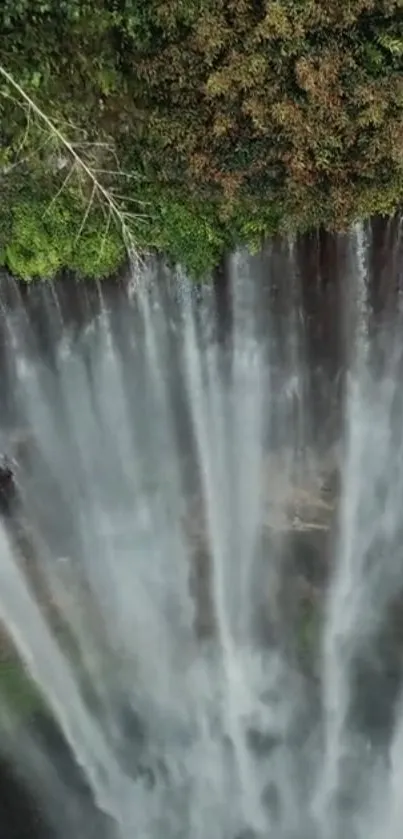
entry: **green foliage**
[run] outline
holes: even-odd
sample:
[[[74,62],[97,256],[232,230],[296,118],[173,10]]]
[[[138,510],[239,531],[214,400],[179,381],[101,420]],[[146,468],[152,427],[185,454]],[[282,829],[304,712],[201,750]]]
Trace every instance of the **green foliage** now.
[[[403,6],[399,0],[217,0],[3,0],[0,10],[0,61],[38,104],[71,137],[110,144],[125,173],[136,178],[110,177],[107,186],[118,191],[125,212],[141,197],[147,202],[143,218],[132,221],[138,245],[163,251],[199,275],[207,272],[222,250],[241,241],[256,249],[264,236],[282,230],[303,230],[322,223],[331,228],[344,228],[359,217],[391,210],[401,203],[403,186]],[[86,209],[78,199],[61,236],[48,230],[53,221],[42,222],[33,197],[28,219],[21,220],[19,198],[13,207],[12,238],[0,232],[0,258],[24,276],[45,270],[46,275],[64,263],[89,273],[105,231],[103,213],[91,210],[77,245],[71,245]],[[0,187],[10,193],[18,174],[16,161],[30,157],[29,174],[48,171],[52,143],[8,84],[0,84]],[[116,265],[122,254],[111,228],[106,237],[99,270]]]
[[[269,236],[274,235],[279,231],[282,214],[281,203],[271,204],[269,200],[258,203],[250,200],[237,202],[228,221],[228,225],[230,229],[232,236],[230,244],[234,247],[238,244],[244,245],[252,252],[258,251],[262,245],[262,241]]]
[[[20,662],[14,659],[4,661],[0,661],[0,707],[3,706],[11,710],[17,722],[21,722],[32,716],[37,712],[43,710],[45,706],[43,698],[38,689],[33,683],[24,670]]]
[[[167,194],[163,199],[156,197],[153,206],[153,214],[135,229],[135,239],[146,247],[168,255],[172,262],[184,264],[191,273],[199,278],[209,272],[219,259],[225,243],[223,231],[214,206],[183,200],[179,196]]]
[[[386,33],[379,36],[379,44],[386,50],[394,56],[400,57],[403,56],[403,37],[394,37],[389,35]]]
[[[82,228],[83,208],[69,198],[64,197],[52,204],[34,197],[29,200],[20,200],[14,204],[11,220],[8,219],[9,230],[6,244],[3,248],[4,257],[3,261],[12,273],[21,278],[28,281],[35,277],[50,278],[63,268],[68,267],[87,277],[101,277],[109,275],[115,271],[124,258],[124,248],[122,238],[114,225],[106,226],[105,218],[99,210],[90,214]]]

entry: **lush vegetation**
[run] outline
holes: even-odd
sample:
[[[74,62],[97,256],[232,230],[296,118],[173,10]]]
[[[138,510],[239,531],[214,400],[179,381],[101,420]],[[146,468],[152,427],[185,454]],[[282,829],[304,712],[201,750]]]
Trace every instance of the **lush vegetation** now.
[[[1,147],[0,158],[0,259],[20,276],[49,275],[65,264],[84,274],[107,274],[122,260],[121,224],[139,248],[159,249],[199,273],[209,270],[224,249],[242,241],[256,247],[264,236],[283,229],[303,230],[319,224],[338,229],[376,212],[392,213],[403,196],[403,0],[119,0],[3,0],[0,10],[0,63],[60,132],[56,134],[4,76],[0,84]],[[114,199],[112,208],[105,199],[105,192]],[[70,150],[61,141],[60,134],[69,140]],[[81,167],[71,149],[85,162]]]

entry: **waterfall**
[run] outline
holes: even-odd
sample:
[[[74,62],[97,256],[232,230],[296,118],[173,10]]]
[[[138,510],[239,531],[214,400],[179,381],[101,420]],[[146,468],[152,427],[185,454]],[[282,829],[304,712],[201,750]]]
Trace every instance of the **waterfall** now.
[[[1,448],[12,468],[14,500],[0,520],[0,623],[7,662],[39,699],[36,719],[52,719],[93,802],[85,809],[74,783],[57,781],[57,754],[0,689],[0,719],[7,757],[24,775],[48,814],[55,835],[88,836],[97,812],[96,835],[124,839],[137,835],[151,839],[228,839],[353,836],[377,839],[385,824],[392,839],[401,829],[400,785],[403,702],[398,638],[390,629],[403,594],[401,507],[403,500],[403,407],[400,390],[399,306],[388,309],[387,329],[376,330],[370,295],[376,281],[371,234],[360,227],[332,242],[328,261],[323,238],[272,244],[256,257],[234,253],[215,282],[199,288],[180,272],[158,263],[134,267],[125,283],[81,289],[57,283],[22,289],[8,277],[0,286]],[[383,718],[372,724],[378,688],[385,693]],[[227,314],[217,296],[224,281]],[[398,272],[398,239],[390,269]]]

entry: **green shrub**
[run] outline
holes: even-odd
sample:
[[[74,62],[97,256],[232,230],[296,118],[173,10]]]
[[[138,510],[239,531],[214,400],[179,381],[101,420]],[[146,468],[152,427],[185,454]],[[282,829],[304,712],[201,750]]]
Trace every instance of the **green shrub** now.
[[[138,230],[137,241],[142,241],[145,246],[167,255],[173,263],[179,263],[186,267],[192,275],[200,277],[209,272],[218,261],[224,245],[223,232],[213,207],[181,200],[168,194],[157,199],[152,209],[152,214]]]
[[[81,275],[102,277],[113,273],[123,261],[125,252],[121,235],[112,223],[107,230],[104,214],[99,210],[90,213],[81,230],[84,208],[63,195],[60,200],[51,205],[43,200],[24,200],[14,205],[8,241],[6,245],[4,261],[10,271],[16,276],[28,281],[35,277],[52,278],[61,268],[71,268]]]

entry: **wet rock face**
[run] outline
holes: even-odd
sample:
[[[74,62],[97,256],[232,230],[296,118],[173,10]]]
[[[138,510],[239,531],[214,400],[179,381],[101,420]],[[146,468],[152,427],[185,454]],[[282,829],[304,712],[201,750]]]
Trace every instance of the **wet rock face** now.
[[[58,726],[46,712],[42,711],[35,714],[16,728],[0,729],[0,741],[4,749],[0,757],[0,839],[69,839],[73,837],[89,839],[116,839],[115,826],[113,820],[98,809],[86,779]],[[37,761],[37,754],[41,754],[41,761]],[[20,745],[15,749],[17,740]]]
[[[337,516],[339,490],[338,451],[328,451],[326,457],[314,463],[309,461],[296,476],[287,473],[287,452],[269,456],[264,466],[263,483],[263,512],[259,546],[256,552],[249,595],[255,605],[251,630],[258,644],[268,645],[279,640],[289,638],[290,647],[301,648],[304,660],[313,659],[320,623],[320,612],[331,569],[332,545],[332,532]],[[183,524],[189,547],[190,569],[190,588],[195,606],[195,629],[199,638],[211,637],[216,631],[214,593],[212,589],[213,561],[207,523],[202,496],[196,497],[190,502]]]

